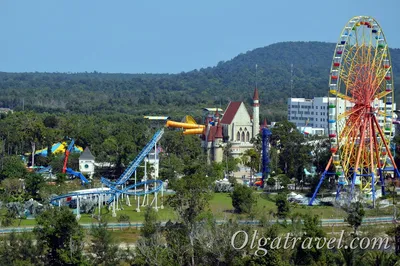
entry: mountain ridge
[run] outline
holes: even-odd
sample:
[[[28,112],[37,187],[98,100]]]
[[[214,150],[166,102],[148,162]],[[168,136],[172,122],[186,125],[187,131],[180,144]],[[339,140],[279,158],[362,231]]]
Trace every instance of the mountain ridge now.
[[[336,43],[314,42],[282,42],[273,44],[242,53],[227,61],[222,61],[213,67],[202,68],[176,74],[137,74],[103,73],[96,72],[90,73],[16,73],[0,72],[0,107],[21,108],[22,99],[24,99],[24,108],[42,112],[69,112],[73,113],[112,112],[131,113],[135,115],[152,114],[169,114],[178,116],[189,113],[200,115],[202,107],[211,106],[226,106],[229,101],[245,101],[250,107],[252,94],[256,83],[255,74],[255,67],[257,63],[257,85],[260,92],[261,114],[271,120],[278,120],[286,118],[286,102],[291,93],[290,85],[291,73],[291,64],[293,64],[293,87],[292,96],[309,98],[327,95],[330,67]],[[400,49],[390,49],[395,81],[399,77],[400,65]]]

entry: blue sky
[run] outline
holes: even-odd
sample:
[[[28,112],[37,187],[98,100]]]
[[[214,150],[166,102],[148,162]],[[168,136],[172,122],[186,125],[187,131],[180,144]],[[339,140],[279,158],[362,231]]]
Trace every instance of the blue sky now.
[[[336,42],[343,27],[350,18],[357,15],[370,15],[377,19],[383,29],[390,47],[400,48],[399,20],[400,0],[335,0],[331,1],[323,0],[242,0],[200,0],[196,1],[182,0],[166,0],[162,1],[142,0],[117,0],[113,1],[95,0],[0,0],[0,71],[13,72],[90,72],[94,71],[114,73],[176,73],[216,65],[219,61],[228,60],[239,54],[277,42],[288,41],[313,41]]]

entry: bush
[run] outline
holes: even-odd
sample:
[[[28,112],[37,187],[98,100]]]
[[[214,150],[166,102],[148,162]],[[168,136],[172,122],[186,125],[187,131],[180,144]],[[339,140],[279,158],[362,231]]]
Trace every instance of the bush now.
[[[233,191],[230,195],[232,199],[232,204],[235,210],[235,212],[240,213],[246,213],[250,214],[253,208],[257,201],[254,195],[253,194],[253,189],[249,187],[240,184],[236,184]]]
[[[277,216],[280,218],[286,218],[289,212],[289,203],[287,200],[286,194],[280,192],[276,198],[277,214]]]
[[[130,222],[130,218],[129,216],[125,214],[121,214],[118,218],[118,220],[117,218],[118,222]]]

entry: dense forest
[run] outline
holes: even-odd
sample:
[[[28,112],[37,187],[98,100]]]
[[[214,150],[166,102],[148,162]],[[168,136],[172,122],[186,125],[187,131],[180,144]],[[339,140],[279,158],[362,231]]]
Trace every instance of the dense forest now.
[[[112,74],[95,72],[91,73],[10,73],[0,72],[0,107],[7,107],[18,110],[33,110],[37,112],[90,114],[102,112],[106,114],[125,113],[137,116],[148,115],[167,115],[178,118],[188,113],[199,118],[202,107],[219,106],[225,108],[229,101],[244,101],[250,105],[253,90],[256,82],[255,65],[258,64],[257,75],[257,83],[260,90],[261,110],[261,115],[269,120],[283,120],[286,116],[286,98],[290,96],[291,63],[293,66],[293,97],[311,97],[327,95],[330,66],[335,43],[309,42],[283,42],[252,50],[237,56],[229,61],[219,62],[216,66],[175,74]],[[400,75],[400,49],[391,49],[391,54],[395,81]]]

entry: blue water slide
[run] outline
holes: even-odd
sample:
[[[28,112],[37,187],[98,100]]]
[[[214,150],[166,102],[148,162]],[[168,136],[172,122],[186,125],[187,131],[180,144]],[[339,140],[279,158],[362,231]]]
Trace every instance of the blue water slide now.
[[[164,132],[164,129],[160,129],[162,130],[157,131],[152,138],[146,145],[143,149],[137,156],[128,166],[126,169],[118,179],[117,181],[113,182],[103,177],[101,178],[101,182],[106,185],[109,186],[121,185],[127,182],[132,174],[134,173],[137,168],[148,154],[155,145],[161,138]]]
[[[67,151],[72,152],[74,145],[75,140],[73,139],[71,139],[71,141],[68,146],[67,149]]]
[[[85,177],[82,173],[78,172],[76,172],[70,168],[66,168],[66,173],[70,175],[72,175],[81,179],[81,182],[84,184],[90,183],[91,182],[87,179]]]
[[[47,173],[51,171],[52,169],[52,167],[51,166],[47,166],[47,167],[42,168],[36,171],[36,173]]]

